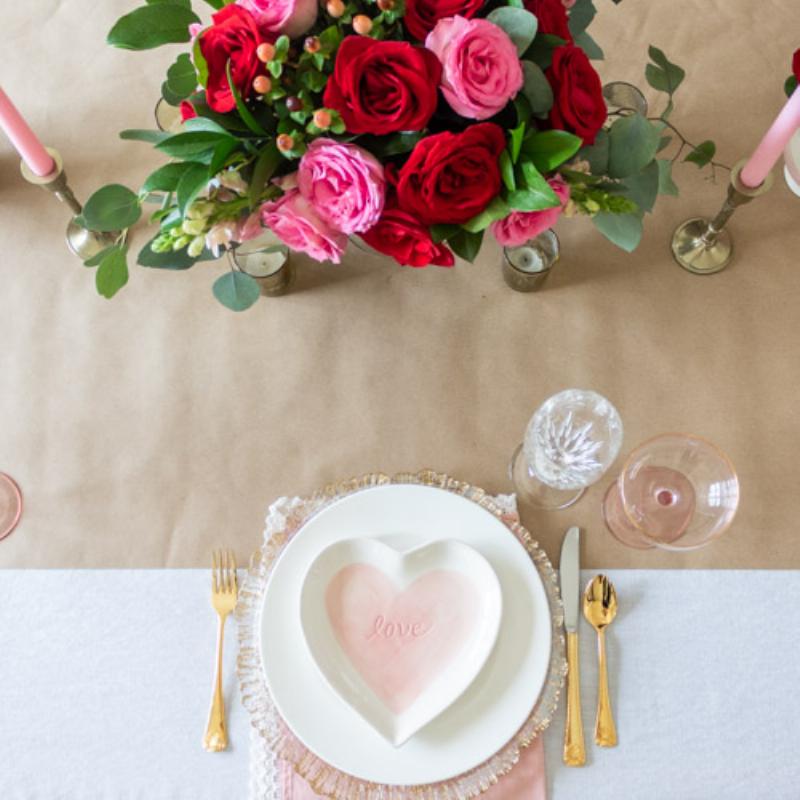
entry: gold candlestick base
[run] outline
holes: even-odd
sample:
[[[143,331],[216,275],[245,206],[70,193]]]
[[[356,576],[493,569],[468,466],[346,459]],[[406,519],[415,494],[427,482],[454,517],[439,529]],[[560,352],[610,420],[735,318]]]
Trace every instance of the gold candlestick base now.
[[[681,224],[674,233],[671,244],[672,253],[678,264],[689,272],[702,275],[713,274],[722,270],[730,263],[733,253],[733,242],[730,232],[724,227],[736,209],[767,192],[772,187],[773,177],[771,173],[759,187],[753,188],[741,183],[741,172],[746,162],[742,161],[735,165],[732,171],[726,200],[719,212],[712,220],[699,217],[690,219]]]
[[[28,182],[43,187],[55,195],[58,200],[66,204],[72,211],[74,215],[67,226],[66,241],[70,251],[84,261],[88,260],[101,251],[114,244],[121,232],[98,232],[85,229],[76,222],[75,217],[82,212],[82,208],[68,184],[61,156],[55,149],[46,148],[56,164],[55,170],[47,176],[39,176],[32,172],[25,162],[21,162],[21,173]]]

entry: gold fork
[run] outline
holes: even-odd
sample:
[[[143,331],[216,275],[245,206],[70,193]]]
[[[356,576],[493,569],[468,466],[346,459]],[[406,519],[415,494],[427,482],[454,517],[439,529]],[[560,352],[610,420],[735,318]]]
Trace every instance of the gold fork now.
[[[225,716],[225,710],[222,681],[224,626],[228,615],[233,611],[236,605],[238,588],[235,559],[232,550],[212,552],[212,586],[211,603],[219,618],[217,640],[213,699],[206,731],[203,740],[203,748],[211,753],[226,750],[228,743]]]

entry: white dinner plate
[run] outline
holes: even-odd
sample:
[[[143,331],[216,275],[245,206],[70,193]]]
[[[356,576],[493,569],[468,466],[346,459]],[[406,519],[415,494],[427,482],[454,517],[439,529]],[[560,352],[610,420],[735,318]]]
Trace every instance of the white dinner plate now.
[[[265,592],[261,633],[261,647],[266,680],[276,707],[295,736],[313,753],[336,768],[368,782],[401,785],[427,784],[450,779],[488,760],[510,740],[528,717],[544,685],[549,665],[551,638],[550,614],[545,589],[530,557],[511,531],[496,517],[470,500],[438,488],[415,485],[376,486],[341,498],[308,520],[285,548],[276,563]],[[321,676],[305,642],[300,621],[300,599],[304,576],[320,553],[335,542],[355,538],[377,538],[398,550],[405,550],[443,539],[457,539],[478,551],[488,561],[501,583],[503,614],[495,648],[476,679],[457,701],[400,747],[394,747],[344,701]]]

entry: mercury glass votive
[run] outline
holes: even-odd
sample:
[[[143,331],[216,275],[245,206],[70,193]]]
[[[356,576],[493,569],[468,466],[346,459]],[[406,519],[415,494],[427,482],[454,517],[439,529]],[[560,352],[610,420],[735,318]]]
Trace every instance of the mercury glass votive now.
[[[253,277],[260,285],[262,295],[273,297],[286,294],[294,283],[295,273],[288,247],[284,244],[269,230],[257,238],[243,243],[230,250],[230,255],[235,268]]]
[[[560,247],[558,238],[553,230],[549,229],[517,247],[504,247],[502,267],[504,280],[509,287],[519,292],[531,292],[540,290],[560,256]]]
[[[602,90],[607,109],[609,115],[616,115],[625,116],[637,113],[643,116],[647,116],[648,110],[648,104],[642,92],[635,85],[622,81],[606,83]]]

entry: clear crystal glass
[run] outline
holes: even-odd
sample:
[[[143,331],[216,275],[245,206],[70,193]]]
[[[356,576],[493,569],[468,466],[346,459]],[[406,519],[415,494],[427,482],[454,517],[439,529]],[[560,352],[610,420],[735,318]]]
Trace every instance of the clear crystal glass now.
[[[656,547],[668,550],[689,550],[703,547],[719,537],[729,528],[738,507],[739,484],[735,469],[726,455],[711,443],[701,438],[684,434],[665,434],[647,441],[631,453],[618,479],[608,490],[603,505],[604,518],[611,533],[625,545],[641,549]]]
[[[22,512],[23,501],[21,492],[15,481],[9,476],[4,473],[0,472],[0,540],[11,534],[19,522]]]
[[[513,454],[510,470],[516,493],[527,502],[542,508],[555,509],[567,507],[578,500],[586,488],[599,480],[618,455],[623,435],[622,421],[615,407],[604,397],[593,391],[577,389],[569,389],[552,396],[535,412],[528,425],[523,442]]]

